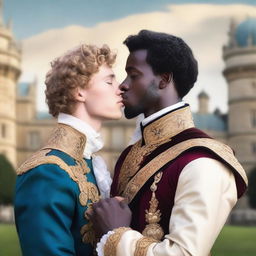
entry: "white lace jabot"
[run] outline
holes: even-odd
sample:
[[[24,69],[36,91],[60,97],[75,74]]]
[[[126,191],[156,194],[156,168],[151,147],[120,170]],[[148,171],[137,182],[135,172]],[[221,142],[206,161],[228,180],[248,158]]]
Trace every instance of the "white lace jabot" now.
[[[87,159],[92,159],[93,168],[95,177],[97,182],[97,185],[100,191],[102,197],[105,198],[109,197],[110,192],[110,188],[112,181],[110,174],[104,161],[102,157],[93,155],[94,153],[98,152],[102,148],[104,144],[100,134],[95,131],[91,126],[80,119],[68,114],[60,113],[58,117],[58,123],[66,124],[72,127],[82,133],[86,135],[86,145],[84,151],[84,157]]]

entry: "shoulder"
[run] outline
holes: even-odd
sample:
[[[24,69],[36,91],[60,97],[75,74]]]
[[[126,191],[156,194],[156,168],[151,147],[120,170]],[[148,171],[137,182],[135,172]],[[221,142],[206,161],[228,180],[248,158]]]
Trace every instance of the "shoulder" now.
[[[63,186],[67,188],[72,187],[72,190],[75,186],[71,179],[72,170],[71,170],[69,165],[60,157],[52,154],[48,155],[48,154],[53,152],[50,150],[42,150],[35,153],[26,161],[18,168],[17,173],[18,174],[17,178],[16,187],[17,191],[23,187],[46,186],[50,186],[50,184],[54,184],[54,188]],[[50,190],[53,189],[49,187]]]

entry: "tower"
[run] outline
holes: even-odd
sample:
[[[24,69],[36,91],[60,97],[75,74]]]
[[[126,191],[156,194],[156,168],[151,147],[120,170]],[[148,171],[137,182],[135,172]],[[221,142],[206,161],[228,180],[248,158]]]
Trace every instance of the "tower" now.
[[[208,113],[209,97],[207,93],[203,91],[198,95],[199,104],[198,111],[198,113],[202,114],[206,114]]]
[[[256,18],[248,18],[238,24],[232,21],[229,34],[229,41],[227,45],[223,47],[223,58],[225,62],[225,68],[223,72],[228,84],[228,103],[229,107],[228,128],[228,142],[234,150],[238,159],[248,173],[249,173],[252,168],[256,166]]]
[[[21,72],[21,51],[14,39],[12,32],[11,26],[4,24],[2,14],[2,1],[0,1],[0,153],[4,153],[14,166],[16,166],[16,107],[15,109],[16,101],[16,87],[17,81]]]

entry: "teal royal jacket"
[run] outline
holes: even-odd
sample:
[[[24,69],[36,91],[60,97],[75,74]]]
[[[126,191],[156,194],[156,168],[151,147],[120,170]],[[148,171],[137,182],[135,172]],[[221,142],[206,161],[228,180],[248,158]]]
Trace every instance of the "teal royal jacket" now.
[[[95,242],[95,236],[92,227],[85,214],[91,203],[99,200],[99,192],[97,188],[92,166],[92,161],[83,158],[83,153],[86,141],[85,136],[74,129],[66,125],[58,124],[46,146],[41,150],[37,152],[17,169],[17,177],[15,199],[15,220],[21,248],[23,256],[71,256],[75,255],[82,256],[93,255],[93,246]]]

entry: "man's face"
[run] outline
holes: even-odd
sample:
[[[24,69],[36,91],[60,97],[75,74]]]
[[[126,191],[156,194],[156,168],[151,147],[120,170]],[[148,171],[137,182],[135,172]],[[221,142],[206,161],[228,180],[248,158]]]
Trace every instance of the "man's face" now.
[[[89,116],[94,119],[101,120],[119,119],[122,115],[121,109],[123,105],[122,103],[122,99],[120,95],[119,84],[117,81],[112,69],[108,65],[103,65],[99,67],[99,71],[92,76],[88,84],[88,88],[85,88],[87,96],[85,103],[86,110]]]
[[[138,51],[131,52],[127,59],[126,66],[126,70],[127,76],[120,86],[120,90],[122,91],[122,96],[125,107],[124,111],[125,115],[128,119],[135,117],[143,112],[147,116],[154,112],[154,107],[158,104],[159,98],[158,91],[158,86],[160,77],[155,75],[150,65],[146,62],[147,54],[147,50],[136,50]]]

